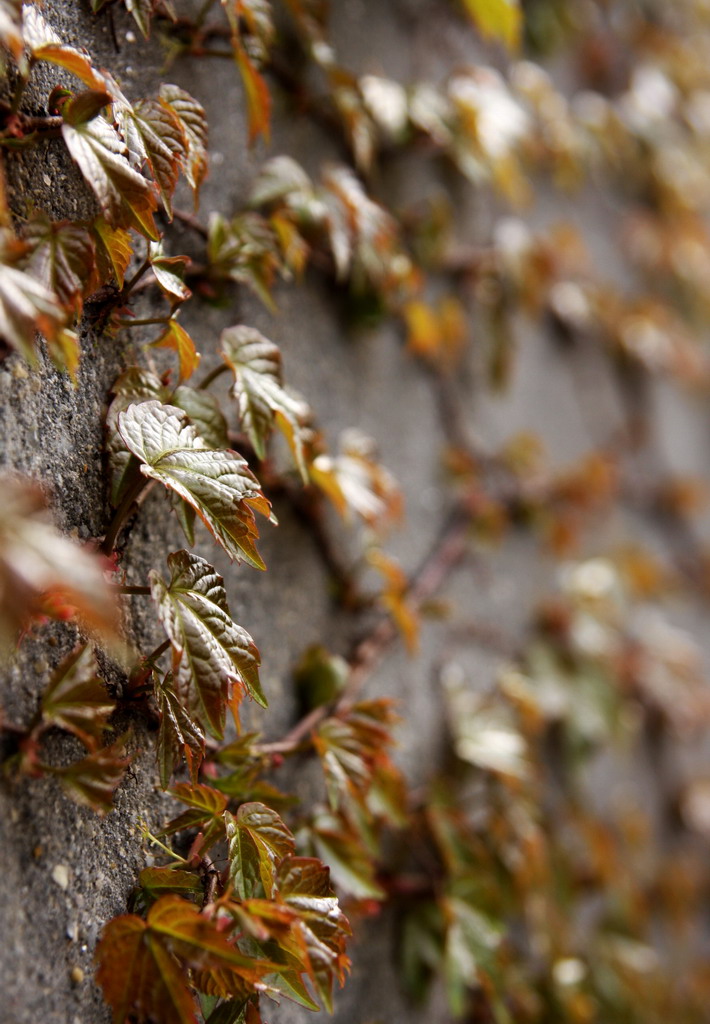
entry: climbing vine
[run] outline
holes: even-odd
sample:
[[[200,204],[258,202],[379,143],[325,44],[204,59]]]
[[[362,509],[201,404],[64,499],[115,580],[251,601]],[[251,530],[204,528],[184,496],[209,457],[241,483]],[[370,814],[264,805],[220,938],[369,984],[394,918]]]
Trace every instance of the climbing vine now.
[[[259,1024],[267,997],[332,1010],[334,988],[345,983],[352,953],[349,917],[393,907],[398,916],[400,978],[415,1000],[438,978],[453,1018],[475,1022],[702,1022],[709,977],[700,954],[700,909],[709,881],[702,843],[708,832],[707,780],[686,779],[658,824],[624,801],[599,809],[585,777],[598,761],[702,735],[710,710],[700,653],[663,613],[668,598],[686,591],[706,601],[709,562],[691,519],[703,496],[695,481],[655,475],[649,484],[633,471],[644,446],[644,384],[655,376],[706,393],[710,367],[702,341],[710,273],[708,135],[707,13],[703,4],[468,0],[451,6],[506,72],[484,64],[454,70],[443,83],[397,81],[344,68],[328,37],[328,5],[320,0],[212,0],[194,5],[164,0],[90,0],[96,18],[113,19],[124,6],[139,32],[164,47],[167,71],[155,95],[129,98],[110,70],[59,37],[38,3],[0,0],[4,87],[0,110],[0,148],[6,162],[60,139],[95,211],[84,220],[58,222],[0,181],[0,339],[34,367],[45,357],[77,382],[83,329],[109,344],[117,332],[155,328],[144,349],[169,349],[174,366],[160,375],[150,359],[124,368],[106,399],[107,496],[113,511],[103,536],[87,549],[55,530],[36,485],[7,476],[0,522],[0,637],[7,649],[47,619],[77,622],[83,640],[52,672],[32,722],[1,721],[10,778],[56,776],[70,797],[106,815],[129,767],[128,736],[111,729],[116,708],[130,706],[155,728],[156,775],[177,811],[158,833],[143,832],[158,861],[142,869],[126,912],[106,923],[96,950],[96,975],[116,1024]],[[371,439],[351,428],[332,451],[318,425],[317,402],[288,386],[278,346],[251,324],[235,323],[220,332],[218,367],[200,377],[200,347],[179,320],[185,303],[215,302],[244,287],[272,310],[276,283],[297,287],[308,271],[343,298],[343,314],[369,322],[391,318],[436,395],[446,442],[441,530],[429,557],[411,578],[387,550],[388,532],[402,519],[402,494]],[[194,550],[198,519],[230,559],[260,572],[259,532],[278,494],[308,523],[344,613],[371,612],[370,629],[346,657],[322,646],[308,648],[292,671],[304,714],[284,737],[268,741],[241,728],[239,707],[249,700],[266,709],[258,649],[246,628],[234,620],[218,570]],[[565,471],[550,466],[536,436],[518,434],[495,451],[469,439],[458,387],[474,309],[480,374],[492,393],[504,389],[514,368],[516,323],[522,315],[564,346],[602,354],[618,387],[627,418],[623,436],[597,436],[597,448]],[[248,142],[269,142],[272,94],[281,89],[299,112],[336,137],[342,156],[311,176],[290,154],[270,155],[254,178],[247,207],[231,216],[198,208],[208,168],[208,123],[200,100],[169,81],[174,61],[233,60],[248,113]],[[458,618],[437,602],[443,583],[482,545],[500,544],[524,529],[561,560],[558,592],[534,610],[524,638]],[[392,754],[401,707],[362,692],[389,648],[400,641],[415,656],[423,619],[438,615],[445,644],[437,676],[448,714],[450,750],[441,772],[421,791],[411,791]],[[568,225],[535,232],[521,214],[539,187],[566,194],[589,186],[607,190],[624,211],[619,243],[630,284],[609,281],[597,271],[583,236]],[[505,208],[481,245],[458,237],[456,209],[445,195],[408,208],[382,201],[377,170],[403,151],[441,168]],[[150,491],[164,494],[186,540],[139,585],[126,584],[123,550]],[[675,540],[665,562],[637,544],[586,558],[584,532],[622,507],[659,517]],[[323,799],[308,807],[284,791],[282,766],[304,758],[317,764]],[[131,602],[147,602],[165,638],[153,651],[137,650],[126,623]],[[570,101],[537,60],[555,50],[567,54],[585,88]],[[466,666],[472,643],[498,656],[501,668],[485,689],[473,691]],[[72,735],[83,747],[79,760],[56,765],[46,739],[56,729]],[[360,549],[355,566],[336,545],[330,512],[350,528]],[[34,79],[40,67],[57,80],[38,111]],[[108,659],[121,673],[122,685],[109,691],[102,668]],[[270,457],[274,433],[282,437],[291,464]],[[136,299],[149,293],[155,315],[136,316]],[[210,388],[222,376],[229,378],[229,406]],[[193,243],[189,256],[174,249],[186,230]]]

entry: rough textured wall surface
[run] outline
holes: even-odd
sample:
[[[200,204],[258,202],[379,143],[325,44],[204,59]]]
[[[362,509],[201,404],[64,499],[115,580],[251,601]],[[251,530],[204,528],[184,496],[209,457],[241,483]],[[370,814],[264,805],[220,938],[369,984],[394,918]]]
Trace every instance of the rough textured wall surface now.
[[[157,790],[150,735],[140,718],[123,713],[132,730],[133,770],[118,792],[115,810],[102,820],[66,799],[52,779],[0,783],[0,900],[3,922],[0,1019],[12,1024],[104,1024],[110,1017],[93,982],[92,953],[104,921],[121,912],[146,856],[137,827],[140,819],[155,827],[169,812],[169,801]],[[271,315],[240,289],[226,309],[192,305],[184,323],[203,349],[203,369],[216,365],[216,340],[223,327],[242,321],[260,328],[282,347],[288,381],[308,398],[332,444],[343,427],[356,426],[377,439],[383,462],[400,480],[406,496],[406,522],[390,544],[408,572],[419,566],[440,531],[442,456],[445,439],[428,373],[402,352],[402,338],[393,326],[353,331],[344,324],[338,299],[316,278],[303,288],[277,288],[278,314]],[[140,329],[108,341],[84,327],[78,387],[45,363],[34,371],[12,354],[0,366],[1,463],[41,481],[59,527],[83,540],[102,535],[108,521],[102,423],[111,384],[121,369],[143,354]],[[364,623],[336,612],[328,599],[327,576],[310,534],[287,507],[277,505],[280,527],[263,527],[262,550],[268,573],[232,567],[202,532],[195,547],[224,573],[231,609],[256,640],[263,657],[263,685],[272,708],[247,714],[249,724],[276,738],[296,716],[290,670],[307,644],[322,642],[346,654]],[[617,384],[594,351],[564,350],[522,322],[518,328],[519,356],[508,393],[493,399],[481,386],[475,346],[456,383],[469,433],[494,446],[521,428],[540,432],[554,460],[564,465],[587,451],[624,419]],[[334,39],[345,64],[359,72],[384,72],[403,81],[438,76],[444,63],[467,58],[466,43],[443,10],[432,23],[428,3],[351,0],[334,5]],[[499,551],[483,547],[456,571],[443,593],[457,622],[504,628],[513,649],[525,631],[529,609],[554,583],[555,568],[536,543],[520,534]],[[229,62],[176,63],[168,75],[206,105],[211,134],[211,172],[202,197],[203,210],[238,211],[265,150],[248,151],[242,86]],[[436,670],[443,653],[436,623],[425,626],[421,655],[412,662],[400,650],[388,655],[368,684],[368,694],[396,696],[404,711],[398,759],[412,780],[422,782],[432,775],[447,745]],[[373,922],[357,922],[353,976],[335,1004],[337,1024],[437,1020],[437,1010],[414,1011],[401,996],[391,968],[395,923],[386,915]],[[113,9],[117,50],[106,17],[93,17],[81,0],[46,0],[46,17],[67,40],[87,47],[120,79],[129,96],[143,95],[155,86],[162,57],[157,44],[137,42],[127,13]],[[76,214],[90,201],[60,145],[51,142],[31,156],[9,158],[9,178],[19,215],[26,201],[60,216]],[[648,456],[686,472],[707,468],[705,410],[680,403],[671,386],[654,385],[647,396],[656,435]],[[53,664],[75,643],[71,628],[49,625],[27,641],[0,689],[0,702],[10,720],[28,722]],[[151,567],[164,567],[166,554],[183,546],[179,525],[160,494],[153,493],[143,506],[128,538],[123,562],[129,582],[142,583]],[[323,158],[340,155],[334,141],[311,123],[295,119],[283,97],[276,105],[272,154],[287,150],[313,170]],[[602,261],[613,256],[608,211],[593,193],[574,206],[573,216],[589,229]],[[661,526],[631,511],[605,527],[607,542],[643,535],[663,553],[674,543]],[[389,166],[382,187],[422,195],[437,187],[436,179],[398,159]],[[470,642],[463,654],[475,684],[486,688],[499,658]],[[127,623],[145,647],[161,641],[136,598],[125,598]],[[492,217],[471,198],[461,202],[462,235],[476,241]],[[321,1019],[286,1003],[266,1016],[274,1024]],[[678,605],[678,618],[702,638],[702,620],[695,610]],[[56,763],[75,754],[71,741],[56,740]],[[60,73],[36,83],[38,104]],[[308,787],[296,762],[289,785]],[[554,205],[540,219],[560,216]],[[151,315],[144,300],[137,315]]]

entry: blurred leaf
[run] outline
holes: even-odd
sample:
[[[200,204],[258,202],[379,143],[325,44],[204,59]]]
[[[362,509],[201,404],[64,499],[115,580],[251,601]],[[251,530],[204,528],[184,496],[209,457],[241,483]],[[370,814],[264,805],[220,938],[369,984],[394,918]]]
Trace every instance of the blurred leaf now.
[[[41,599],[49,592],[62,595],[91,626],[100,630],[109,643],[116,644],[117,608],[114,594],[105,582],[103,561],[57,531],[47,519],[44,500],[38,489],[31,483],[5,477],[2,482],[3,501],[0,516],[0,642],[7,643],[36,609]]]
[[[149,256],[150,264],[159,286],[168,297],[180,301],[185,301],[193,293],[184,285],[183,276],[186,265],[191,261],[185,256],[168,257],[163,250],[162,243],[149,243]]]
[[[50,343],[57,342],[68,315],[60,306],[57,296],[34,276],[17,266],[25,258],[26,244],[15,240],[8,229],[0,229],[0,338],[21,353],[29,363],[36,364],[37,355],[35,334],[39,330]]]
[[[107,747],[98,749],[81,760],[61,768],[45,766],[46,770],[57,776],[69,795],[76,801],[89,807],[100,815],[108,813],[112,808],[115,791],[122,781],[130,762],[125,750],[126,734]]]
[[[476,25],[484,36],[500,41],[510,50],[516,50],[519,46],[523,20],[519,0],[462,0],[465,8]]]
[[[393,477],[377,460],[373,441],[356,430],[348,430],[341,437],[341,452],[336,458],[325,454],[318,454],[309,467],[312,482],[328,496],[341,516],[347,520],[353,512],[360,516],[368,525],[379,528],[402,517],[402,495]]]
[[[235,377],[231,393],[238,403],[240,420],[258,456],[263,460],[266,454],[265,443],[274,425],[279,426],[290,445],[296,462],[304,482],[308,480],[304,451],[304,431],[311,414],[306,404],[285,390],[282,379],[281,353],[277,346],[254,328],[236,325],[222,332],[220,342],[222,355]]]
[[[216,212],[211,212],[208,227],[207,257],[210,273],[218,278],[224,278],[249,287],[270,311],[276,310],[271,293],[276,275],[281,268],[281,264],[278,240],[267,221],[256,213],[243,213],[229,221]]]
[[[115,708],[115,701],[109,697],[105,684],[97,673],[96,659],[90,647],[84,646],[76,649],[59,664],[42,696],[41,709],[43,721],[74,733],[89,750],[95,750],[102,736],[108,720]]]

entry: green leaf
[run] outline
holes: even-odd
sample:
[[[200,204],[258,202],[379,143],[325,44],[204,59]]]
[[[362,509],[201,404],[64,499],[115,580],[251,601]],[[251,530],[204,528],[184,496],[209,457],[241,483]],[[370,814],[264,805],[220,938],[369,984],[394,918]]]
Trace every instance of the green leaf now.
[[[228,448],[229,443],[227,423],[215,396],[205,390],[198,390],[193,387],[181,385],[172,394],[170,398],[171,403],[185,412],[191,422],[195,427],[198,434],[209,448],[220,449]]]
[[[139,878],[140,894],[133,901],[133,908],[148,908],[162,896],[168,894],[176,894],[199,903],[204,895],[204,885],[196,873],[171,867],[146,867],[140,873]]]
[[[130,406],[118,415],[118,428],[126,446],[140,461],[143,474],[162,483],[192,507],[231,558],[245,561],[257,568],[266,568],[253,542],[258,535],[253,509],[269,517],[270,506],[244,459],[233,451],[216,451],[207,448],[183,412],[175,407],[162,405],[156,400]]]
[[[162,789],[168,789],[171,776],[184,756],[192,782],[196,782],[198,771],[204,757],[205,737],[201,728],[191,717],[176,693],[172,683],[172,676],[168,675],[164,681],[155,680],[155,693],[160,720],[156,746],[156,752]]]
[[[132,227],[150,239],[157,240],[159,235],[152,216],[157,204],[154,188],[140,173],[132,168],[127,158],[127,149],[117,132],[103,117],[98,116],[87,122],[74,125],[66,122],[62,126],[62,132],[67,148],[96,197],[104,215],[112,227]]]
[[[89,750],[94,750],[101,738],[108,719],[115,709],[115,702],[108,695],[105,683],[98,675],[95,656],[89,646],[80,646],[62,661],[53,674],[49,684],[42,697],[41,710],[43,721],[74,733]]]
[[[160,89],[159,97],[162,105],[177,119],[183,134],[183,147],[182,162],[185,175],[192,188],[196,205],[199,188],[207,173],[207,121],[204,109],[190,94],[175,85],[163,84]]]
[[[90,234],[85,228],[70,222],[52,222],[45,214],[36,214],[28,223],[25,233],[25,241],[29,248],[27,271],[54,293],[63,308],[78,315],[81,311],[83,297],[88,294],[87,287],[91,279],[94,262],[94,244]]]
[[[276,309],[270,293],[276,276],[281,268],[280,247],[277,237],[266,221],[259,214],[253,213],[242,214],[229,221],[214,211],[210,216],[208,226],[207,256],[210,271],[214,276],[231,280],[249,287],[272,312]]]
[[[522,27],[522,13],[519,0],[462,0],[466,11],[484,36],[500,41],[510,50],[515,50],[519,46]]]
[[[230,877],[242,899],[258,895],[258,884],[259,880],[267,899],[272,896],[276,866],[285,857],[295,852],[295,839],[277,813],[262,803],[252,802],[241,805],[236,816],[225,813],[226,830],[229,847]]]
[[[337,885],[357,899],[370,899],[381,900],[385,898],[385,893],[376,880],[375,864],[371,851],[366,848],[360,838],[344,819],[329,815],[319,815],[313,826],[311,836],[318,857],[327,864]]]
[[[237,683],[262,706],[266,706],[258,675],[259,653],[248,633],[234,622],[230,616],[222,578],[208,562],[199,556],[183,550],[167,556],[172,578],[167,585],[154,569],[149,574],[152,595],[173,650],[173,670],[178,693],[193,715],[216,737],[222,738],[226,711],[232,684]]]
[[[294,457],[304,482],[308,481],[304,449],[305,426],[311,417],[310,409],[304,402],[288,393],[283,386],[282,376],[281,353],[277,346],[254,328],[236,325],[223,331],[220,339],[221,353],[235,377],[232,393],[238,404],[241,425],[246,432],[258,456],[262,459],[266,456],[265,442],[275,424],[279,426],[291,446]]]
[[[162,243],[149,243],[149,258],[151,267],[159,285],[168,297],[183,302],[191,296],[191,290],[184,284],[183,277],[185,266],[190,262],[188,257],[182,256],[168,257],[163,250]]]
[[[114,793],[121,782],[130,763],[130,758],[125,755],[126,734],[107,747],[96,750],[81,760],[61,768],[44,766],[46,770],[57,776],[69,795],[76,801],[89,807],[100,815],[106,814],[112,809]]]

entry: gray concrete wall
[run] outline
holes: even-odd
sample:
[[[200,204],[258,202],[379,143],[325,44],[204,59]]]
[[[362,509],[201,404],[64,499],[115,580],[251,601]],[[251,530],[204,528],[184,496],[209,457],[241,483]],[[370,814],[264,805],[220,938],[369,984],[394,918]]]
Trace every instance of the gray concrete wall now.
[[[0,899],[3,945],[0,957],[0,1020],[9,1024],[104,1024],[110,1017],[92,980],[92,952],[104,921],[125,910],[126,898],[147,858],[137,827],[139,817],[156,826],[170,809],[157,787],[151,737],[140,718],[125,717],[132,730],[133,771],[118,791],[115,810],[102,820],[66,799],[52,779],[0,782]],[[219,330],[238,321],[255,325],[282,347],[287,380],[308,398],[332,446],[343,427],[358,426],[378,440],[383,461],[400,480],[406,497],[407,519],[390,544],[407,571],[416,570],[440,530],[443,432],[427,372],[404,352],[400,330],[391,324],[354,333],[347,329],[327,284],[315,278],[304,287],[279,286],[277,315],[268,314],[245,290],[236,291],[227,309],[190,304],[183,321],[202,349],[204,370],[215,364]],[[45,487],[58,526],[84,540],[101,535],[108,521],[102,422],[110,386],[120,370],[141,354],[139,330],[109,340],[84,330],[78,388],[45,363],[31,371],[13,354],[0,365],[0,456],[3,465],[30,475]],[[263,683],[271,709],[250,713],[250,723],[273,739],[281,735],[297,714],[289,672],[306,645],[320,642],[345,655],[363,627],[359,618],[338,613],[327,598],[326,575],[309,534],[286,505],[277,505],[280,527],[264,527],[261,547],[269,572],[232,567],[201,530],[195,548],[224,574],[232,613],[253,635],[263,655]],[[472,355],[456,386],[467,429],[492,447],[522,428],[541,432],[555,463],[571,462],[599,442],[588,414],[590,404],[602,433],[622,416],[617,384],[594,352],[563,353],[547,335],[523,322],[518,325],[519,354],[509,390],[491,398],[479,374],[475,322]],[[442,67],[476,53],[445,8],[433,16],[425,3],[352,0],[334,6],[334,36],[344,64],[360,72],[381,72],[404,81],[440,75]],[[555,586],[555,564],[532,539],[515,532],[501,550],[483,547],[453,575],[441,596],[450,601],[455,621],[502,627],[514,647],[524,633],[532,605]],[[167,76],[201,99],[210,119],[212,170],[203,192],[202,210],[238,211],[266,149],[247,150],[243,97],[236,71],[226,62],[176,63]],[[399,650],[387,657],[368,684],[367,694],[396,697],[404,712],[398,759],[415,783],[431,777],[447,746],[435,669],[446,647],[446,628],[427,623],[420,657],[411,661]],[[388,915],[356,926],[353,976],[336,1003],[337,1024],[444,1020],[442,1009],[413,1012],[400,993],[392,968],[394,926]],[[68,41],[85,45],[122,80],[130,98],[154,89],[162,57],[157,43],[129,42],[132,22],[118,6],[112,11],[120,50],[115,53],[106,17],[93,18],[80,0],[47,0],[46,17]],[[709,434],[706,407],[659,383],[651,389],[653,444],[667,466],[706,473]],[[27,198],[57,217],[73,215],[86,204],[86,192],[56,141],[29,157],[9,157],[9,179],[19,204]],[[30,637],[0,686],[0,703],[11,721],[29,721],[52,666],[75,643],[73,629],[55,624]],[[152,493],[129,534],[123,563],[130,583],[144,582],[150,567],[164,568],[166,554],[183,546],[182,534],[162,495]],[[311,167],[334,150],[333,142],[310,123],[292,119],[277,99],[272,153],[289,152]],[[669,550],[663,526],[621,510],[604,532],[604,542],[612,545],[643,533],[662,554]],[[161,639],[136,598],[125,600],[129,625],[146,650]],[[473,646],[466,655],[476,686],[488,687],[499,659]],[[290,1024],[322,1018],[288,1005],[265,1014],[272,1024]],[[676,615],[704,642],[703,613],[679,600]],[[485,213],[470,200],[461,240],[478,238]],[[607,229],[592,198],[578,216],[604,239]],[[52,754],[60,763],[76,754],[71,741],[57,740]],[[36,93],[39,102],[59,73],[44,72]],[[437,187],[437,169],[432,164],[416,187]],[[393,180],[410,181],[405,164],[393,171]],[[175,228],[173,251],[180,252],[181,232]],[[149,302],[142,299],[137,315],[149,315]]]

